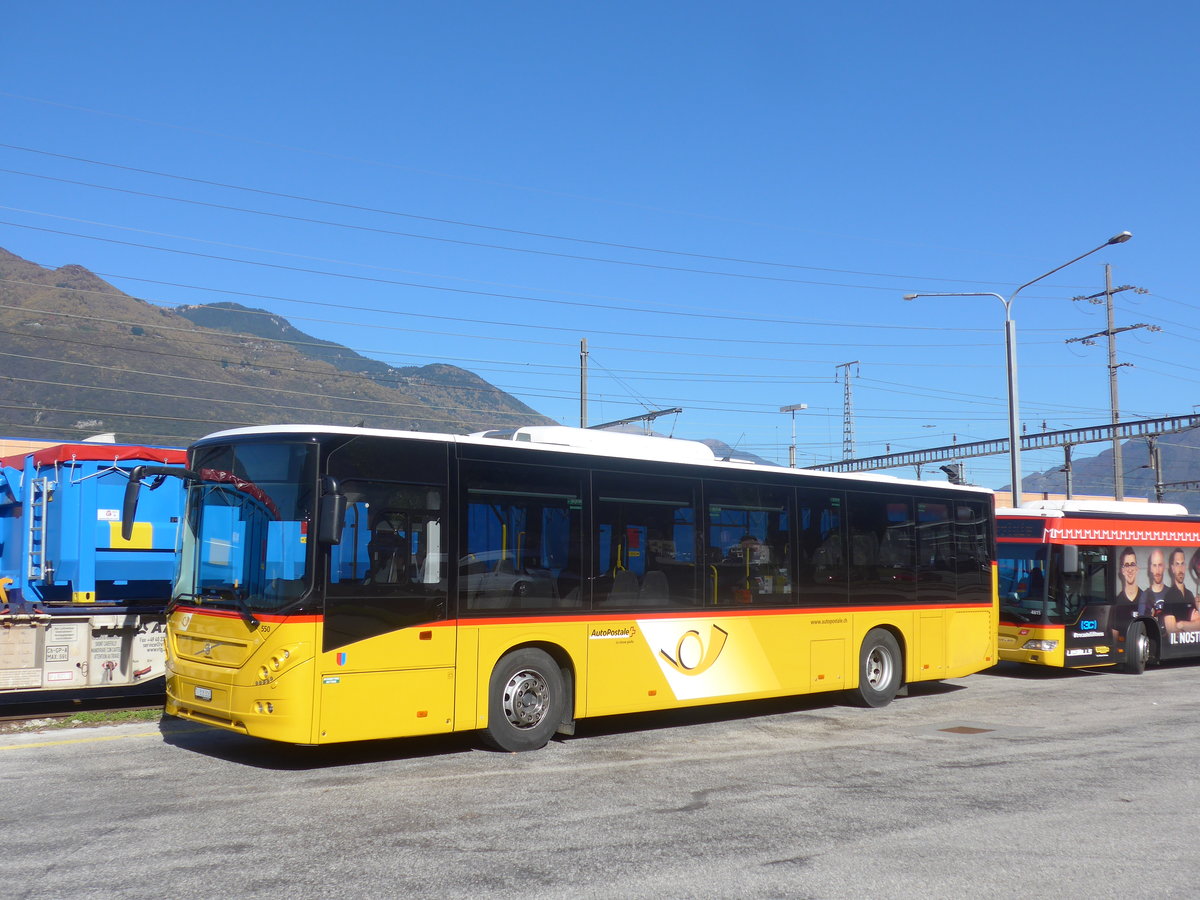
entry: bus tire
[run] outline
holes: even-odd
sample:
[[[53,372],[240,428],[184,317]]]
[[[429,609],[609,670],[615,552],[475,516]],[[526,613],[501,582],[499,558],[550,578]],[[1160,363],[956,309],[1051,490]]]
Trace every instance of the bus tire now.
[[[1144,625],[1141,621],[1134,621],[1129,626],[1126,633],[1125,648],[1125,661],[1124,668],[1127,673],[1141,675],[1144,671],[1150,656],[1150,641]]]
[[[534,648],[524,648],[502,657],[492,672],[489,688],[488,724],[482,738],[489,747],[506,752],[519,752],[540,749],[547,744],[564,718],[566,704],[564,682],[559,666],[547,653]]]
[[[901,686],[902,674],[902,657],[898,643],[892,633],[884,629],[876,628],[867,633],[860,649],[859,674],[859,684],[854,694],[855,702],[862,706],[876,708],[885,706],[893,700]]]

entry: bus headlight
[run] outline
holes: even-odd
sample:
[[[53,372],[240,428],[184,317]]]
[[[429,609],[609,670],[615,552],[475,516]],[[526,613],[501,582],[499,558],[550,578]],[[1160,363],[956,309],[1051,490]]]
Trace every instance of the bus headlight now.
[[[1053,651],[1057,648],[1058,641],[1054,640],[1042,640],[1029,640],[1023,646],[1023,650],[1031,650],[1048,652]]]
[[[255,701],[255,711],[260,714],[270,714],[274,712],[273,702],[265,701]]]

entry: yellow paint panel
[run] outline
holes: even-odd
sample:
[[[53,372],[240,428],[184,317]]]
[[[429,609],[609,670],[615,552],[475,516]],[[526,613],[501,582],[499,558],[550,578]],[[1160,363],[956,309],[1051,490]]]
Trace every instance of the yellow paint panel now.
[[[655,657],[655,651],[647,642],[639,623],[631,619],[627,621],[609,621],[588,624],[586,715],[605,715],[676,707],[663,671]]]
[[[320,727],[319,743],[327,743],[450,732],[453,725],[454,671],[451,667],[437,669],[358,673],[332,673],[321,677]]]
[[[945,677],[946,667],[946,635],[945,612],[923,613],[918,620],[920,630],[916,644],[915,667],[909,680],[918,680],[926,678],[936,679]]]
[[[953,610],[948,613],[948,667],[945,677],[961,677],[992,665],[997,661],[997,631],[992,610],[977,609],[973,610]],[[981,667],[980,660],[987,660]]]
[[[334,674],[337,668],[352,672],[381,671],[402,668],[407,669],[449,667],[455,665],[457,628],[445,626],[419,625],[357,641],[323,653],[320,658],[321,671]]]
[[[479,632],[478,627],[462,627],[457,630],[456,692],[455,703],[456,717],[455,730],[469,730],[485,727],[487,723],[486,701],[481,705],[479,701],[480,686],[478,672]],[[481,689],[486,691],[486,685]]]
[[[810,670],[813,690],[836,690],[845,687],[846,652],[845,641],[839,639],[813,640],[810,645]]]
[[[109,545],[110,549],[135,550],[149,550],[153,548],[153,524],[149,522],[134,522],[130,539],[126,541],[122,535],[122,523],[118,521],[109,522]]]

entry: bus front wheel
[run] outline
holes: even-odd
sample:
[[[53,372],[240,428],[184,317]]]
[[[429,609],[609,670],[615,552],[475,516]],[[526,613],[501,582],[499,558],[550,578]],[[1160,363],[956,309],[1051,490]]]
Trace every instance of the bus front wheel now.
[[[1146,667],[1150,654],[1150,641],[1146,633],[1145,625],[1139,621],[1133,621],[1127,630],[1125,644],[1125,671],[1131,674],[1142,674]]]
[[[566,699],[563,677],[558,665],[547,653],[534,648],[526,648],[506,655],[498,663],[492,673],[489,690],[488,724],[483,736],[484,742],[495,749],[510,752],[517,752],[540,749],[546,745],[563,719]]]
[[[867,707],[881,707],[891,703],[901,686],[902,658],[899,646],[893,634],[883,629],[874,629],[866,635],[860,650],[859,685],[853,696],[858,704]]]

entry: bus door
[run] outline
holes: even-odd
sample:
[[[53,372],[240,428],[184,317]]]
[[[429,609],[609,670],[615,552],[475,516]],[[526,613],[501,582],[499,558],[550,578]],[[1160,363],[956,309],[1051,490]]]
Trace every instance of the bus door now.
[[[1047,585],[1047,605],[1052,616],[1064,625],[1064,665],[1069,668],[1110,664],[1117,659],[1117,639],[1112,627],[1113,593],[1107,586],[1110,549],[1105,547],[1077,547],[1073,545],[1051,546],[1051,576]]]
[[[455,649],[454,628],[431,628],[448,619],[447,565],[443,534],[443,489],[439,486],[347,478],[340,485],[347,502],[340,542],[329,549],[322,648],[334,665],[370,671],[453,666]]]

